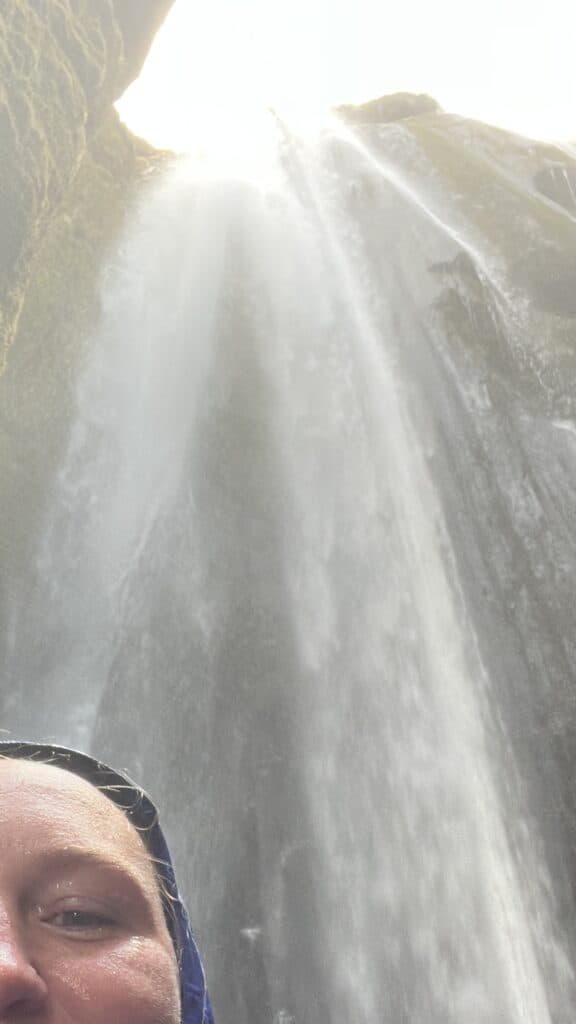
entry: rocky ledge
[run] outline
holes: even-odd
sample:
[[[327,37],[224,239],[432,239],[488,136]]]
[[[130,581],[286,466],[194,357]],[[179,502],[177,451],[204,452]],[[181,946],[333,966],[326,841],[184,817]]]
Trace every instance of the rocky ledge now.
[[[389,94],[359,105],[344,105],[337,107],[335,112],[347,123],[354,124],[389,123],[412,117],[440,113],[442,109],[436,100],[426,94],[416,94],[405,92]]]

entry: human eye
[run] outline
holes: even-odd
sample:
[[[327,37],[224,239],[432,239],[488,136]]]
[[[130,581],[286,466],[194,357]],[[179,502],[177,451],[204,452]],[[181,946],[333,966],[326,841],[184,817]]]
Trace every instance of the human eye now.
[[[42,919],[44,923],[66,934],[76,938],[91,939],[96,939],[109,936],[118,928],[117,920],[103,911],[90,908],[72,907],[42,913]]]

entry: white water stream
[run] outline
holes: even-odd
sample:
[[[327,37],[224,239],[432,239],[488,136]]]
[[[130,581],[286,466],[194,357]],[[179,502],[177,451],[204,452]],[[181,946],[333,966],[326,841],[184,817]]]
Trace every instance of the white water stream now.
[[[426,372],[410,377],[429,343],[426,311],[437,287],[426,267],[454,256],[463,239],[362,149],[334,139],[302,152],[285,141],[283,159],[267,186],[201,181],[186,163],[177,164],[145,199],[102,279],[102,319],[88,346],[69,446],[55,484],[38,561],[35,616],[46,625],[41,685],[48,696],[40,729],[99,752],[112,732],[118,761],[144,773],[157,796],[170,791],[175,771],[188,804],[167,811],[186,865],[190,901],[209,949],[208,971],[220,1024],[559,1024],[573,1020],[574,980],[556,924],[552,885],[516,792],[516,768],[503,762],[507,749],[461,587],[434,471],[436,437],[425,413]],[[225,967],[254,953],[263,982]],[[151,747],[169,762],[160,780],[146,761]],[[246,820],[255,821],[247,848],[236,845]]]

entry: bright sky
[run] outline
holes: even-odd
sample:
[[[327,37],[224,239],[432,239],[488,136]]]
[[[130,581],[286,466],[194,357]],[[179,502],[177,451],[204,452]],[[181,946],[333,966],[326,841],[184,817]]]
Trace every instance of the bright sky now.
[[[445,109],[540,138],[576,139],[576,3],[572,0],[402,0],[387,4],[383,0],[177,0],[155,42],[140,79],[128,91],[119,103],[120,114],[133,130],[155,144],[185,151],[211,147],[223,133],[246,141],[246,127],[254,113],[271,106],[281,114],[325,109],[342,102],[358,103],[396,91],[429,92]]]

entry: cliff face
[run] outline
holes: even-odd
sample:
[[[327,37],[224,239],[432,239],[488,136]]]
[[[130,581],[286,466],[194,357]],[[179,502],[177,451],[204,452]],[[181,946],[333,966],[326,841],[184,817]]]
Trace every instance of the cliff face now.
[[[128,133],[121,139],[112,104],[139,71],[155,33],[174,0],[30,0],[5,0],[0,10],[0,151],[2,155],[0,186],[0,364],[4,359],[18,322],[34,252],[54,212],[63,201],[82,168],[102,147],[100,135],[114,136],[129,165]]]
[[[161,26],[175,0],[111,0],[116,22],[122,34],[123,46],[123,59],[117,70],[116,99],[139,74],[152,42],[156,33]]]
[[[338,113],[370,151],[384,176],[398,182],[420,207],[438,217],[447,236],[460,241],[462,249],[451,263],[441,263],[429,268],[443,288],[434,315],[440,315],[446,335],[467,353],[487,365],[496,363],[511,385],[524,388],[524,399],[537,401],[558,416],[575,416],[576,362],[574,355],[574,324],[576,301],[573,284],[576,272],[576,152],[573,146],[542,142],[443,111],[430,96],[399,93],[353,107],[338,107]],[[488,267],[502,294],[502,303],[515,303],[531,321],[521,345],[511,345],[489,317],[490,297],[482,277]],[[366,182],[355,181],[351,194],[358,199],[364,190],[373,187]]]
[[[400,93],[383,96],[359,105],[343,105],[335,109],[337,113],[345,122],[352,124],[389,123],[402,120],[411,117],[438,113],[442,110],[436,100],[426,94]]]
[[[5,0],[0,6],[0,489],[4,528],[0,541],[2,575],[11,601],[18,589],[16,565],[32,534],[42,507],[44,489],[65,435],[78,363],[86,336],[98,313],[98,272],[130,209],[134,189],[157,155],[144,143],[133,138],[119,120],[112,104],[139,72],[152,39],[174,0]],[[0,618],[5,602],[0,594]]]

